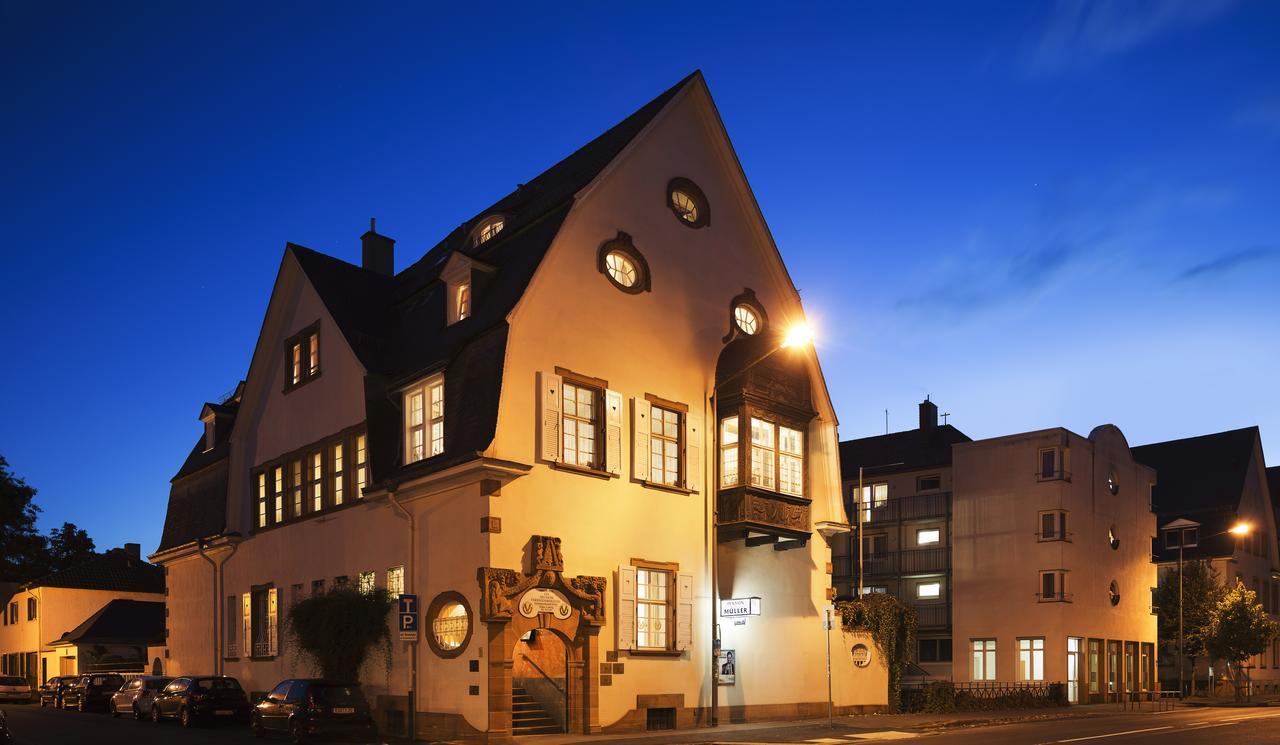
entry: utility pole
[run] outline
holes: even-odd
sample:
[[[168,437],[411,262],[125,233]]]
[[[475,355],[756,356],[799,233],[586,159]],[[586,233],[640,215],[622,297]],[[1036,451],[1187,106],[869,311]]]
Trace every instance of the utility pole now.
[[[824,611],[825,618],[824,625],[826,637],[826,657],[828,692],[828,726],[833,727],[833,704],[831,662],[830,633],[833,622],[831,607],[826,607]]]
[[[863,580],[864,576],[863,572],[864,558],[863,554],[862,519],[865,497],[863,483],[863,466],[859,465],[859,472],[858,495],[855,504],[855,510],[857,513],[857,532],[856,539],[858,543],[858,556],[859,560],[858,569],[858,580],[857,599],[863,598]]]

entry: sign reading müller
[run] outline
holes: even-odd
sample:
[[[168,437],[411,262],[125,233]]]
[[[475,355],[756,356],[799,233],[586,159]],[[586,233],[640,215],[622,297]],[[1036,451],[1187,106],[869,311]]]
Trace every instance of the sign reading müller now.
[[[528,618],[534,618],[540,613],[549,613],[559,620],[567,619],[572,614],[572,609],[567,600],[562,594],[555,590],[543,588],[533,588],[522,595],[518,603],[519,613]]]
[[[760,616],[761,598],[757,597],[748,597],[746,598],[728,598],[720,600],[720,617],[733,617]]]

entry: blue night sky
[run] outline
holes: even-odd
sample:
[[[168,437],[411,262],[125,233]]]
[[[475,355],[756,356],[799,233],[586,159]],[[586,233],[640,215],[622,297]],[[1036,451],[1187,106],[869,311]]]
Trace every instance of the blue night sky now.
[[[846,438],[876,433],[915,427],[915,404],[929,393],[969,436],[985,437],[1061,425],[1085,434],[1096,424],[1114,422],[1137,444],[1257,424],[1280,459],[1280,4],[1272,2],[851,3],[815,8],[767,3],[645,4],[620,12],[607,3],[482,5],[274,3],[68,3],[0,1],[0,73],[7,106],[0,120],[4,359],[0,371],[0,454],[38,490],[45,530],[69,519],[88,529],[101,549],[132,540],[156,548],[171,478],[198,436],[200,404],[230,390],[245,373],[285,241],[295,241],[355,262],[370,215],[397,241],[398,267],[406,266],[456,225],[608,127],[697,67],[703,70],[753,187],[820,335],[820,353]]]

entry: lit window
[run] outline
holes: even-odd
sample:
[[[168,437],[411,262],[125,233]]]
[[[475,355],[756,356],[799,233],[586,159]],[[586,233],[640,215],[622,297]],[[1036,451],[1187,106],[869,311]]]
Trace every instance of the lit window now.
[[[322,455],[320,452],[316,452],[311,455],[311,471],[310,476],[312,507],[312,512],[320,512],[323,508],[323,484]]]
[[[751,418],[751,470],[750,479],[751,485],[770,490],[775,489],[776,450],[775,439],[775,428],[772,423],[756,418]]]
[[[388,593],[394,598],[404,593],[404,566],[396,566],[388,569],[386,574],[387,588]]]
[[[1110,547],[1114,550],[1118,550],[1120,543],[1117,533],[1116,526],[1112,525],[1108,531],[1108,540]]]
[[[463,320],[471,315],[471,287],[470,283],[463,283],[458,286],[456,290],[456,316],[457,320]]]
[[[673,486],[679,485],[680,479],[680,413],[653,405],[651,409],[650,466],[650,482]]]
[[[637,568],[637,588],[636,621],[637,646],[642,649],[666,649],[668,645],[668,620],[669,606],[668,596],[671,577],[670,572],[655,569]]]
[[[286,390],[308,382],[320,374],[320,363],[318,323],[313,323],[310,327],[292,336],[285,342],[286,356]]]
[[[376,589],[376,577],[375,572],[371,571],[358,573],[358,591],[364,594],[372,594]]]
[[[881,510],[887,505],[888,483],[876,483],[863,486],[861,498],[859,502],[862,512],[862,522],[872,522],[877,510]]]
[[[699,212],[697,203],[691,195],[681,190],[677,189],[671,192],[671,198],[672,208],[681,219],[689,223],[696,223],[699,217]]]
[[[925,545],[936,544],[940,542],[940,529],[923,529],[917,530],[916,537],[916,541],[917,545]]]
[[[779,426],[778,430],[779,440],[779,461],[778,465],[779,481],[778,490],[783,493],[798,496],[803,495],[803,438],[800,431],[783,426]]]
[[[281,466],[276,466],[273,471],[273,518],[275,523],[280,523],[284,521],[284,468]]]
[[[619,251],[612,251],[606,255],[605,260],[607,275],[617,284],[623,288],[630,288],[635,286],[638,280],[638,272],[635,265],[626,255]]]
[[[916,597],[922,599],[935,599],[940,597],[941,587],[940,582],[927,582],[916,585]]]
[[[699,187],[690,180],[682,178],[672,179],[668,187],[668,206],[681,222],[688,227],[699,228],[709,224],[709,211],[705,196]]]
[[[291,346],[291,382],[296,385],[301,382],[302,378],[301,363],[301,344],[296,343]]]
[[[1020,681],[1044,681],[1044,638],[1022,638],[1018,640],[1019,646],[1019,658],[1018,673]]]
[[[363,434],[355,436],[355,446],[356,466],[355,475],[357,491],[356,498],[358,499],[363,497],[363,492],[367,485],[367,436]]]
[[[1114,471],[1108,473],[1107,484],[1108,489],[1112,495],[1118,494],[1119,488],[1118,479]]]
[[[739,420],[737,416],[725,418],[721,422],[720,442],[721,460],[721,487],[736,486],[739,482]]]
[[[451,651],[459,649],[466,640],[470,629],[470,619],[466,608],[462,603],[451,600],[442,605],[432,619],[432,632],[436,647],[444,651]]]
[[[302,460],[293,460],[290,465],[290,469],[291,475],[290,482],[292,513],[292,518],[302,517],[304,508],[303,501],[303,495],[304,485],[302,475]]]
[[[505,221],[503,217],[499,216],[494,216],[486,219],[478,226],[473,234],[472,242],[472,246],[476,247],[490,240],[502,231],[505,226]]]
[[[443,376],[438,375],[405,392],[405,424],[406,462],[411,463],[443,453],[444,387]]]
[[[264,472],[258,474],[257,513],[257,525],[260,529],[267,525],[267,474]]]
[[[563,433],[562,457],[563,463],[591,468],[597,465],[596,435],[598,410],[597,399],[600,393],[598,389],[574,383],[565,382],[562,386],[562,401]]]
[[[997,679],[996,660],[996,639],[980,639],[972,641],[972,679],[976,681],[993,681]]]
[[[317,375],[319,371],[318,335],[313,333],[309,337],[309,342],[308,346],[309,352],[309,369],[308,373],[309,377]]]
[[[743,334],[750,335],[756,334],[759,330],[760,326],[759,317],[755,310],[746,304],[739,304],[734,309],[734,321],[738,328]]]
[[[333,496],[333,501],[335,505],[341,505],[344,500],[344,469],[343,446],[340,442],[332,446],[331,461],[332,470]]]

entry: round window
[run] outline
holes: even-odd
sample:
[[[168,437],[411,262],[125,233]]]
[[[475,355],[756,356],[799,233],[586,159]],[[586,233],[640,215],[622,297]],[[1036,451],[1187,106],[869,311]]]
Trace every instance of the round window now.
[[[1109,587],[1109,598],[1111,606],[1117,606],[1120,601],[1120,593],[1118,584],[1115,580],[1111,580]]]
[[[687,226],[695,228],[703,227],[709,223],[709,210],[705,196],[697,185],[687,179],[679,178],[672,180],[668,186],[668,205],[679,220]]]
[[[1108,473],[1107,482],[1107,487],[1111,494],[1114,495],[1118,494],[1119,488],[1118,480],[1114,471]]]
[[[1113,524],[1109,529],[1108,533],[1109,545],[1114,550],[1118,549],[1120,542],[1116,534],[1116,528]]]
[[[457,657],[464,650],[472,634],[472,627],[470,609],[464,597],[457,592],[446,592],[438,596],[432,603],[427,614],[430,625],[428,640],[433,650],[441,657]]]
[[[758,314],[751,306],[744,304],[738,304],[734,309],[734,321],[740,331],[747,335],[755,335],[760,329],[760,319]]]
[[[614,283],[625,289],[633,288],[638,280],[638,271],[634,263],[623,253],[615,250],[608,253],[605,260],[607,275]]]
[[[632,294],[640,293],[650,289],[650,280],[647,262],[634,245],[630,236],[624,232],[619,232],[616,237],[604,242],[597,253],[597,269],[608,278],[613,285],[624,292]]]

